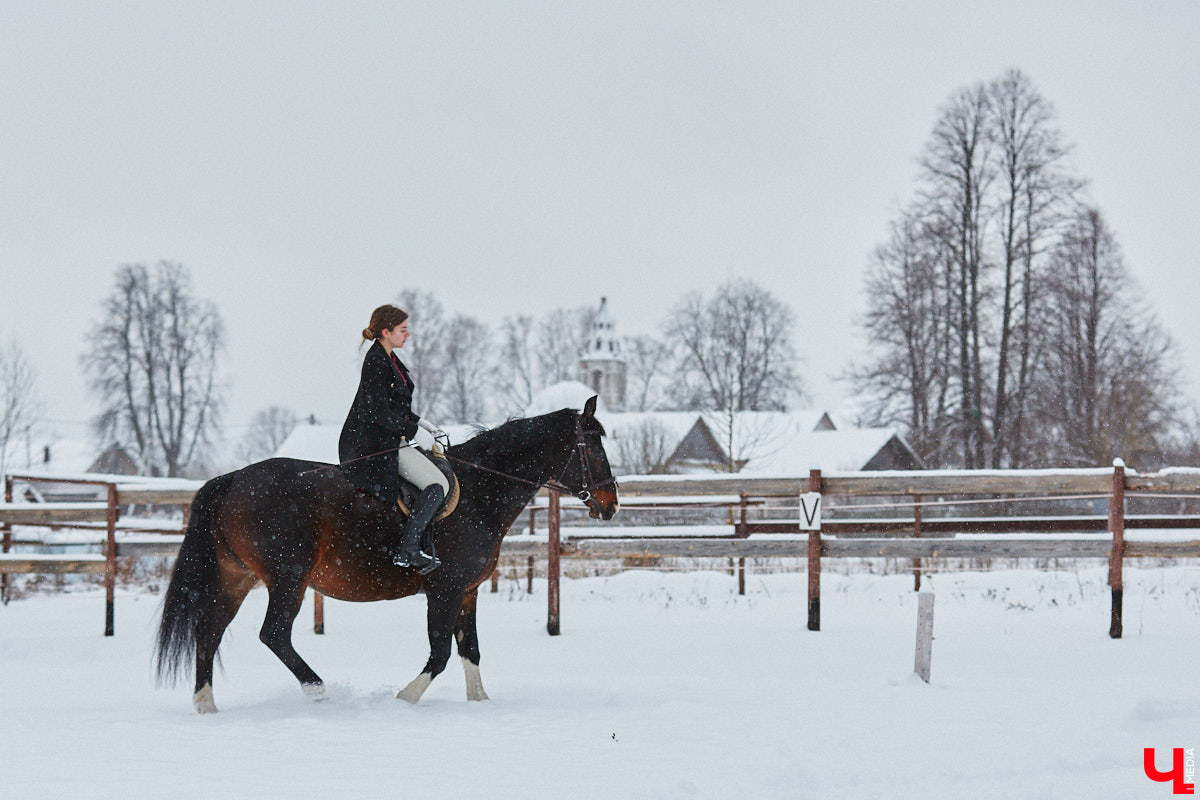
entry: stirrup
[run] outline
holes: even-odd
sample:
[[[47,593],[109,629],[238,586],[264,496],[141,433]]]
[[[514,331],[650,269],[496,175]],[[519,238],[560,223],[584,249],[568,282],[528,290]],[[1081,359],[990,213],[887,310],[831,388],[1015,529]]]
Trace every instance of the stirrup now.
[[[421,550],[417,550],[415,559],[405,552],[397,552],[393,557],[393,563],[399,567],[411,567],[417,570],[419,574],[424,575],[429,573],[438,568],[441,564],[440,559],[430,555]]]

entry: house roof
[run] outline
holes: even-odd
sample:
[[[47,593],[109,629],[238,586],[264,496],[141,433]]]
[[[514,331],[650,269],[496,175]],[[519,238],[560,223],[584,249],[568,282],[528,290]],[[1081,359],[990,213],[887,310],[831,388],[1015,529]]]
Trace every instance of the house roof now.
[[[817,469],[824,471],[861,471],[895,437],[905,449],[910,449],[893,429],[885,428],[868,428],[827,431],[800,431],[758,443],[747,456],[748,460],[741,472],[762,475],[767,474],[794,475]]]
[[[24,447],[10,448],[5,469],[9,472],[42,475],[53,475],[86,473],[94,464],[101,453],[90,440],[55,437],[51,438],[33,439],[33,445],[27,454]],[[44,458],[48,449],[49,459]]]
[[[854,471],[864,469],[895,437],[899,448],[912,452],[895,430],[888,428],[851,428],[835,429],[831,416],[819,409],[788,412],[740,412],[734,416],[732,425],[734,460],[745,463],[741,471],[756,474],[797,474],[812,469]],[[607,414],[601,418],[613,442],[607,449],[616,464],[623,436],[637,436],[640,427],[652,421],[661,427],[669,440],[668,451],[675,451],[697,424],[706,427],[721,450],[729,448],[730,418],[718,412],[643,412],[637,413]]]

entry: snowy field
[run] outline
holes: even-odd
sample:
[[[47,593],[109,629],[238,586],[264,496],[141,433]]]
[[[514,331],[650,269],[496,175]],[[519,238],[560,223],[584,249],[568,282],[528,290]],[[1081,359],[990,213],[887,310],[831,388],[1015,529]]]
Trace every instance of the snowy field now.
[[[823,631],[806,631],[804,575],[749,576],[745,598],[727,574],[642,572],[564,581],[561,637],[545,633],[545,582],[530,596],[510,579],[480,598],[482,674],[491,702],[467,703],[457,655],[416,707],[393,698],[426,660],[423,598],[359,605],[326,601],[327,635],[313,635],[308,603],[295,626],[297,648],[330,685],[330,700],[313,704],[256,635],[267,603],[264,590],[253,591],[227,635],[215,688],[220,714],[201,717],[191,711],[191,685],[156,690],[151,675],[151,642],[160,598],[131,592],[118,594],[116,638],[103,638],[103,595],[97,591],[35,596],[0,609],[0,792],[14,798],[576,797],[585,798],[1150,798],[1171,796],[1170,785],[1150,782],[1142,773],[1142,749],[1200,746],[1200,569],[1126,567],[1125,639],[1107,637],[1109,596],[1102,567],[1075,572],[1004,571],[926,576],[936,598],[932,683],[926,686],[912,675],[917,600],[909,576],[823,575]]]

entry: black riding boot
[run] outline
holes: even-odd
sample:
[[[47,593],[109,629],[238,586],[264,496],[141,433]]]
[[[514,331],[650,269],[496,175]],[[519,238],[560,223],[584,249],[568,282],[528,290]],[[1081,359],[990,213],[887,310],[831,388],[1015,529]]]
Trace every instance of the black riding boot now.
[[[439,484],[433,484],[422,491],[413,505],[403,532],[401,542],[393,560],[397,566],[415,568],[421,574],[427,574],[440,566],[441,561],[421,550],[422,537],[444,499],[444,492]]]

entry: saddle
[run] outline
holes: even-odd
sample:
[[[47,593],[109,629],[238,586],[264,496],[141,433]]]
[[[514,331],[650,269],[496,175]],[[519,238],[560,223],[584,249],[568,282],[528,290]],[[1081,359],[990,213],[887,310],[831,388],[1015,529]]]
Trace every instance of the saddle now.
[[[432,452],[420,446],[412,445],[426,456],[442,473],[447,479],[450,488],[433,520],[438,521],[447,517],[455,510],[460,498],[460,487],[456,476],[440,445],[435,443]],[[396,501],[401,512],[406,518],[410,515],[410,511],[421,491],[414,485],[406,480],[401,480],[401,493]]]

